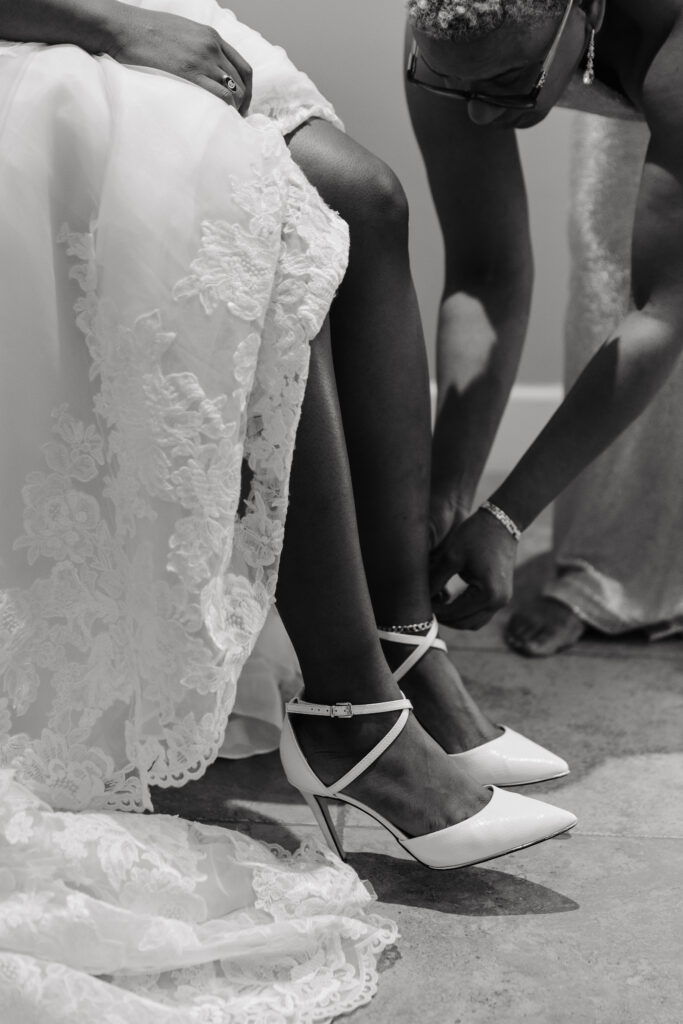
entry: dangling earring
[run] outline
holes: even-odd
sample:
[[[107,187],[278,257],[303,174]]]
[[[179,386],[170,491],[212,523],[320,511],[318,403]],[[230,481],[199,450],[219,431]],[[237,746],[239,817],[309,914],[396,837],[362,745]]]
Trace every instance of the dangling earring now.
[[[595,30],[592,28],[586,59],[586,65],[583,76],[583,84],[589,86],[593,84],[595,77],[594,63],[595,57]]]

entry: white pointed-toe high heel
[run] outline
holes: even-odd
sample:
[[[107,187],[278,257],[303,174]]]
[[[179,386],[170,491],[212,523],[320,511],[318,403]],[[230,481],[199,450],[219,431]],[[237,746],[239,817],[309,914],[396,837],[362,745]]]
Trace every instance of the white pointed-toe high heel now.
[[[450,869],[468,866],[498,857],[549,839],[572,828],[577,823],[574,815],[552,805],[490,786],[492,797],[487,805],[465,821],[426,835],[411,838],[371,808],[343,792],[353,781],[370,768],[398,737],[407,723],[412,705],[407,699],[364,705],[345,703],[330,705],[313,704],[297,698],[286,705],[287,715],[282,729],[280,751],[283,768],[290,783],[299,790],[311,809],[329,846],[344,860],[345,854],[327,807],[327,801],[332,799],[344,802],[368,814],[392,834],[398,842],[415,860],[433,869]],[[401,715],[378,744],[335,784],[327,786],[314,773],[299,745],[288,715],[299,714],[349,719],[357,715],[375,714],[401,710]]]
[[[569,774],[569,767],[566,761],[533,741],[505,726],[501,726],[503,731],[500,735],[474,748],[458,753],[449,755],[476,780],[485,785],[508,786],[519,786],[556,779]],[[447,647],[444,641],[438,638],[438,624],[435,618],[428,633],[424,635],[414,635],[378,630],[381,640],[412,646],[413,651],[393,674],[394,681],[399,682],[421,659],[432,648],[447,652]]]

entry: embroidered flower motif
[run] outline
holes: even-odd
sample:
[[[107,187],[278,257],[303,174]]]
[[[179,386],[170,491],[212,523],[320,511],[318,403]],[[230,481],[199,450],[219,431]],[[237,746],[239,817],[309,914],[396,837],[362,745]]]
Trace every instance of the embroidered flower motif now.
[[[120,889],[119,898],[122,906],[135,909],[136,914],[143,914],[147,912],[151,915],[164,917],[170,920],[174,920],[201,923],[206,917],[207,909],[204,900],[192,890],[194,886],[194,879],[184,879],[166,865],[154,868],[136,867],[129,869],[126,873],[128,880]]]
[[[3,901],[2,928],[4,932],[28,928],[31,932],[38,927],[45,917],[50,901],[51,894],[47,892],[37,894],[20,892],[13,894],[12,898]]]
[[[6,590],[0,592],[0,665],[8,658],[12,649],[17,647],[27,624],[27,613],[26,602],[17,594]]]
[[[220,221],[201,223],[201,249],[191,265],[192,274],[176,284],[173,294],[176,299],[197,297],[208,315],[212,315],[223,305],[237,317],[249,322],[260,322],[270,301],[273,274],[278,253],[272,238],[272,230],[261,235],[246,231],[242,225]],[[279,231],[279,225],[275,224],[275,229]]]
[[[257,600],[255,588],[246,577],[228,573],[224,580],[216,579],[207,584],[201,594],[203,615],[209,634],[219,650],[224,651],[228,657],[237,659],[244,658],[248,653],[263,624],[266,612],[262,600]]]
[[[67,406],[63,405],[53,413],[56,423],[54,430],[63,439],[63,443],[52,441],[43,446],[43,451],[47,465],[53,471],[66,477],[71,477],[83,483],[93,480],[99,472],[98,467],[104,465],[103,440],[93,425],[87,426],[71,417]]]
[[[20,811],[11,817],[4,827],[4,837],[6,841],[13,845],[19,845],[28,843],[33,831],[33,819],[24,811]]]
[[[122,773],[115,769],[113,760],[100,749],[74,745],[69,742],[66,735],[44,729],[40,737],[29,741],[29,737],[17,735],[6,745],[4,761],[11,766],[22,764],[24,770],[31,779],[32,791],[48,800],[54,808],[66,810],[80,810],[86,807],[98,808],[106,805],[106,789],[121,779]]]
[[[55,473],[49,475],[38,472],[29,474],[27,483],[22,490],[24,502],[24,523],[25,535],[17,539],[14,544],[15,550],[26,546],[28,562],[32,566],[40,555],[60,561],[69,559],[75,562],[82,562],[94,552],[91,534],[100,519],[98,501],[91,496],[72,487],[68,478]]]
[[[42,447],[43,468],[28,474],[23,489],[23,534],[15,543],[36,570],[29,588],[0,594],[0,762],[57,808],[138,810],[151,807],[147,786],[176,784],[201,775],[220,747],[240,672],[262,626],[275,591],[284,531],[289,471],[308,366],[309,342],[321,325],[341,276],[349,232],[287,159],[282,138],[267,125],[254,123],[254,132],[262,132],[264,166],[231,192],[228,218],[203,223],[196,256],[164,305],[126,320],[101,288],[95,227],[81,234],[63,226],[57,236],[75,262],[69,275],[82,290],[74,309],[90,358],[94,421],[77,420],[65,404],[55,410],[52,434]],[[30,713],[31,736],[7,720]],[[97,736],[118,737],[105,751]]]
[[[243,556],[248,565],[254,568],[269,566],[275,562],[284,542],[284,524],[280,520],[272,518],[261,494],[256,491],[249,503],[249,510],[241,519],[239,525],[239,539]]]
[[[40,687],[40,678],[35,665],[31,661],[28,656],[12,658],[4,674],[4,687],[10,701],[14,713],[20,717],[26,714],[37,697]]]
[[[167,566],[181,577],[191,592],[197,592],[202,585],[213,576],[217,557],[222,552],[225,541],[225,527],[218,521],[197,516],[193,516],[178,520],[169,543],[170,549]]]

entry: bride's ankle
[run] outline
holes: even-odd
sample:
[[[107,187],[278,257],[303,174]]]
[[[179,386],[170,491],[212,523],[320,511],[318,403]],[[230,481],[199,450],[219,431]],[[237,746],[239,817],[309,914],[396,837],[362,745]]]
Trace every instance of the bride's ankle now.
[[[360,648],[356,646],[342,651],[326,651],[324,655],[313,658],[299,658],[304,687],[304,699],[314,703],[332,705],[343,702],[360,703],[375,703],[396,699],[400,694],[385,661],[378,639],[373,637],[372,642]]]
[[[324,705],[359,704],[381,703],[398,699],[402,694],[393,679],[386,663],[383,661],[371,671],[339,672],[336,666],[333,671],[328,671],[315,675],[303,675],[304,689],[302,696],[305,701]]]
[[[292,716],[296,733],[306,741],[310,749],[316,749],[320,751],[333,749],[337,750],[364,751],[392,727],[393,722],[400,712],[396,711],[391,713],[346,717],[342,715],[334,718],[302,715]]]
[[[291,721],[299,744],[310,765],[324,783],[330,785],[355,766],[383,737],[391,727],[396,715],[357,716],[351,719],[335,719],[301,715],[292,716]]]

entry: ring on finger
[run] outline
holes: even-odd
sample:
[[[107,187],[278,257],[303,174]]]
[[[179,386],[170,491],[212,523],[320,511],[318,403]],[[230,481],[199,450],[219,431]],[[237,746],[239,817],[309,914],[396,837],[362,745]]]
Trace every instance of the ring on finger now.
[[[228,74],[224,74],[221,79],[223,86],[233,93],[237,92],[238,88],[237,82],[235,80],[232,76]]]

